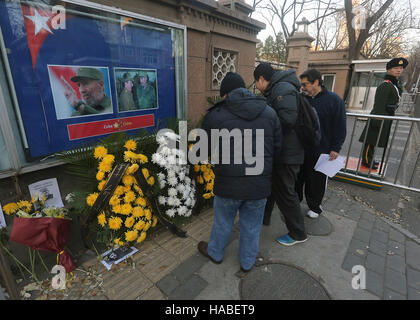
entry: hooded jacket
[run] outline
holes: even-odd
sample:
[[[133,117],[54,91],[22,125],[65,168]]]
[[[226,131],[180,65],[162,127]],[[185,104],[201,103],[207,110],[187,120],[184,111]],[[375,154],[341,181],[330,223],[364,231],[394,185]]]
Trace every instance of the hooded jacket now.
[[[279,157],[282,140],[282,134],[280,122],[273,109],[267,106],[265,98],[256,96],[248,90],[243,88],[238,88],[231,91],[226,98],[209,109],[203,121],[201,128],[207,132],[210,154],[216,154],[212,160],[216,159],[219,164],[215,164],[214,170],[215,174],[214,194],[220,197],[241,200],[256,200],[267,198],[271,193],[271,178],[273,163]],[[235,146],[232,136],[228,141],[229,151],[222,157],[222,139],[218,139],[220,144],[219,151],[215,153],[215,148],[211,148],[212,142],[211,129],[226,129],[232,134],[236,131],[242,139],[240,145]],[[252,151],[252,158],[246,156],[247,147]],[[263,133],[263,141],[259,138],[257,129],[263,129],[259,133]],[[247,129],[252,138],[247,139],[244,134]],[[238,159],[240,163],[234,163],[235,153]],[[228,160],[228,164],[223,164],[221,160]],[[248,171],[252,168],[256,171],[252,174]]]
[[[276,71],[271,78],[267,87],[264,92],[264,96],[267,98],[267,102],[276,112],[279,118],[283,132],[283,141],[280,159],[281,164],[298,165],[303,164],[304,158],[304,149],[294,129],[298,114],[297,105],[297,97],[299,93],[300,83],[294,70],[287,70],[285,71]]]

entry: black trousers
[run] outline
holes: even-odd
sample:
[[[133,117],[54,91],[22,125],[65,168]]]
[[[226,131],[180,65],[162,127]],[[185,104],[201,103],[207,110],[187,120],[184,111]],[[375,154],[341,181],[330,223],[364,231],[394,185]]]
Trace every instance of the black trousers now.
[[[362,159],[362,164],[369,166],[370,166],[371,163],[373,158],[375,147],[376,146],[367,143],[364,145]]]
[[[303,199],[303,194],[305,194],[306,201],[309,209],[316,213],[321,214],[322,212],[321,204],[326,190],[327,182],[328,177],[324,174],[313,169],[317,161],[318,161],[319,155],[305,155],[305,159],[304,163],[301,167],[296,184],[296,191],[301,202]]]
[[[296,193],[295,186],[299,170],[300,170],[300,165],[281,165],[273,168],[272,189],[272,195],[267,199],[267,203],[265,209],[264,218],[265,222],[270,220],[274,204],[275,202],[285,218],[285,222],[289,232],[289,236],[295,240],[305,240],[307,237],[304,225],[304,218],[302,214],[298,194]]]

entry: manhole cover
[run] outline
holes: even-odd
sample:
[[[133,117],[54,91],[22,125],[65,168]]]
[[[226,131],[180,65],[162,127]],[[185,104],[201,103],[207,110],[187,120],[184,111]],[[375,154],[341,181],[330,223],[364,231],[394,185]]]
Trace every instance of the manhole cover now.
[[[305,215],[304,220],[306,232],[308,235],[319,236],[325,236],[329,235],[332,231],[333,229],[332,225],[328,219],[323,215],[321,214],[318,218],[314,219],[310,218]],[[281,218],[283,222],[285,222],[284,217],[285,216],[281,215]]]
[[[281,264],[267,264],[258,267],[254,267],[245,278],[241,279],[241,297],[245,300],[328,300],[330,299],[328,294],[321,284],[305,272],[293,267]]]

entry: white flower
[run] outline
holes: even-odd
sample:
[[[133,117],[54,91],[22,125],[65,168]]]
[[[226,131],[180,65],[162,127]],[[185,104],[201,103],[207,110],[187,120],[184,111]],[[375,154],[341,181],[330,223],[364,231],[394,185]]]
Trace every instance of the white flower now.
[[[169,209],[166,211],[166,215],[168,215],[170,217],[174,217],[176,213],[177,212],[173,209]]]
[[[162,179],[164,180],[159,180],[160,187],[161,189],[165,188],[167,182],[165,181],[167,180]]]
[[[191,207],[194,207],[195,203],[196,203],[196,199],[195,198],[191,198],[192,202],[191,200]]]
[[[168,178],[172,178],[176,176],[176,175],[175,171],[171,169],[172,170],[168,170],[167,176]]]
[[[186,172],[182,171],[178,173],[180,174],[178,175],[180,180],[184,180],[185,178],[185,173]]]
[[[181,206],[178,210],[178,214],[181,216],[185,216],[185,214],[186,214],[188,210],[187,207],[183,206]]]
[[[177,189],[178,192],[183,193],[185,192],[186,186],[182,184],[179,184],[176,189]]]
[[[158,165],[162,167],[166,167],[168,164],[168,163],[164,157],[162,157],[158,164]]]
[[[165,157],[170,155],[171,154],[171,150],[166,146],[162,147],[160,149],[160,153],[162,156],[166,156]]]
[[[176,197],[177,193],[177,189],[173,188],[169,188],[168,192],[168,196],[172,197]]]
[[[185,205],[188,206],[190,206],[192,202],[190,197],[187,197],[185,201]]]
[[[170,206],[174,206],[175,204],[175,199],[177,198],[170,197],[168,198],[167,199],[167,205]]]
[[[175,178],[168,178],[168,184],[173,187],[175,187],[178,183],[178,179],[174,177]]]
[[[177,207],[181,205],[181,203],[180,199],[176,198],[174,198],[174,206],[176,206]]]
[[[191,216],[192,212],[192,209],[188,209],[190,210],[187,210],[187,212],[185,216],[187,217]]]
[[[157,141],[159,145],[167,145],[167,141],[164,136],[160,136],[156,138],[156,142]]]
[[[164,205],[166,204],[166,198],[163,196],[159,196],[158,198],[159,204]]]
[[[175,156],[171,155],[167,157],[167,161],[169,166],[175,166],[177,164],[177,160]]]
[[[74,200],[74,195],[73,193],[69,193],[65,198],[65,200],[69,203],[73,202]]]
[[[152,156],[152,162],[156,164],[160,164],[163,159],[162,155],[158,153],[154,153]]]
[[[160,181],[165,180],[165,175],[163,173],[159,172],[160,173],[157,173],[158,180]]]

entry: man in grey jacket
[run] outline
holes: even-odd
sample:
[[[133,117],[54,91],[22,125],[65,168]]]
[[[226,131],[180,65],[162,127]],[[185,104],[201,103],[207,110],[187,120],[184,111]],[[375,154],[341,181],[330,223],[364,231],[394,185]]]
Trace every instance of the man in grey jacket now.
[[[267,202],[264,219],[264,224],[268,226],[275,201],[284,217],[289,233],[276,239],[281,244],[289,246],[306,241],[307,237],[304,225],[304,218],[301,211],[299,197],[295,190],[295,186],[300,168],[304,160],[304,149],[294,129],[298,114],[297,105],[297,97],[299,93],[300,83],[294,70],[276,71],[267,63],[260,63],[254,71],[255,84],[258,90],[262,92],[267,99],[267,103],[275,110],[279,118],[282,128],[284,138],[280,155],[280,163],[273,168],[272,193]]]

